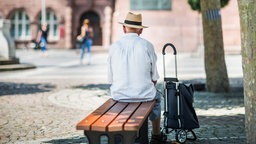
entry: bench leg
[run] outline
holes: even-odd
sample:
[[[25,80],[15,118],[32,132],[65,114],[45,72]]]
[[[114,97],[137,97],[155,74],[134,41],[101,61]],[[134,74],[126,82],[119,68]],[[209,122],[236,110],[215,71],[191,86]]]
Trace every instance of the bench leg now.
[[[125,132],[117,132],[109,133],[109,144],[132,144],[134,143],[137,136],[137,132],[131,131],[132,132],[128,131],[127,131]],[[116,140],[117,136],[121,136],[118,138],[122,138],[120,140]]]
[[[102,134],[102,133],[90,131],[84,131],[84,134],[87,138],[89,142],[89,144],[100,144],[100,137]]]
[[[137,142],[141,144],[148,144],[149,143],[148,134],[148,120],[145,120],[145,121],[142,126],[139,132],[139,137],[134,141]]]
[[[84,131],[85,137],[86,135],[89,142],[89,144],[101,144],[100,139],[100,137],[104,135],[108,137],[108,143],[111,144],[131,144],[135,142],[142,144],[147,144],[149,143],[148,136],[148,120],[145,120],[145,121],[142,126],[140,130],[139,129],[139,134],[135,131],[110,132],[106,133],[107,132],[102,132],[88,131]],[[118,142],[116,139],[116,137],[119,137],[120,135],[121,142]]]
[[[84,131],[85,137],[86,135],[89,142],[89,144],[101,144],[101,142],[100,137],[104,135],[108,137],[108,143],[111,144],[130,144],[134,143],[135,139],[137,136],[137,132],[111,132],[107,133],[103,132]],[[120,136],[120,141],[117,139],[115,138],[117,137]]]

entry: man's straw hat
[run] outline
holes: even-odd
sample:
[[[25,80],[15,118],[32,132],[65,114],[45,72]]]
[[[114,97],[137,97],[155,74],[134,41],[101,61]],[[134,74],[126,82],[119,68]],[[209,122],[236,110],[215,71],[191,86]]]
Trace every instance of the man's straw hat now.
[[[147,26],[143,26],[142,23],[142,15],[140,14],[134,14],[130,12],[127,14],[125,21],[124,19],[124,22],[118,22],[121,24],[127,27],[138,28],[147,28]]]

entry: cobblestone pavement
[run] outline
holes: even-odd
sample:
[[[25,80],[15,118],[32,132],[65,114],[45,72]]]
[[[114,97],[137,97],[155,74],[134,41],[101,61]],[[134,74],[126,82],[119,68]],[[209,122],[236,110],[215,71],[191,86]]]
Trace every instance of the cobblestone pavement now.
[[[86,140],[83,136],[82,131],[76,131],[75,128],[76,123],[82,119],[86,115],[104,102],[108,97],[108,89],[109,85],[105,84],[84,84],[84,80],[79,80],[64,79],[60,80],[31,80],[28,82],[25,80],[5,80],[0,83],[1,90],[0,95],[1,104],[0,105],[1,111],[0,113],[2,117],[0,121],[1,143],[86,143]],[[198,137],[197,141],[192,143],[245,143],[244,126],[244,115],[243,98],[241,93],[235,93],[223,95],[221,94],[211,94],[204,92],[195,92],[195,107],[200,123],[200,128],[195,130]],[[14,87],[16,91],[11,91]]]
[[[90,80],[85,76],[81,78],[77,78],[79,76],[68,76],[64,73],[62,77],[54,78],[52,75],[48,77],[34,77],[24,73],[22,77],[16,78],[9,77],[7,73],[0,73],[0,113],[1,117],[0,122],[0,143],[34,144],[45,143],[59,144],[74,143],[81,143],[86,144],[87,141],[82,132],[75,129],[76,124],[88,114],[109,98],[109,86],[104,79],[98,80]],[[200,128],[194,130],[198,138],[196,141],[187,141],[188,144],[245,144],[244,119],[243,90],[242,85],[242,78],[231,78],[230,82],[232,86],[232,92],[228,94],[215,94],[202,91],[195,92],[195,104],[194,104],[200,125]],[[186,79],[190,82],[204,82],[204,78],[196,78]],[[174,136],[170,135],[168,140],[173,140]],[[161,90],[161,81],[157,87]],[[60,67],[53,72],[61,70]],[[101,69],[97,71],[103,71]]]

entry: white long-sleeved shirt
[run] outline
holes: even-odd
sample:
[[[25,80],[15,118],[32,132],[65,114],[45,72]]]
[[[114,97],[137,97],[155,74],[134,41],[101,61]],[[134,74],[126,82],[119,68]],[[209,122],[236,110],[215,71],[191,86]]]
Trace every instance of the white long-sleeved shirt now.
[[[146,101],[154,99],[156,94],[156,90],[153,81],[158,81],[159,77],[156,64],[157,58],[153,45],[148,41],[140,37],[135,33],[128,33],[118,41],[111,45],[109,52],[108,63],[108,81],[112,84],[110,89],[112,98],[119,101],[130,101],[134,102],[139,101]]]

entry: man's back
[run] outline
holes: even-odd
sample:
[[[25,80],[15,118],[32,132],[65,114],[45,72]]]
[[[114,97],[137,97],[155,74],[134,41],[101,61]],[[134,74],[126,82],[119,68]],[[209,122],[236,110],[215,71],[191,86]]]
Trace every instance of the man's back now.
[[[150,144],[160,144],[164,143],[160,130],[161,110],[161,99],[160,95],[156,91],[154,85],[156,84],[159,77],[157,70],[156,62],[157,58],[152,44],[146,40],[139,37],[139,35],[143,32],[143,28],[147,28],[147,26],[142,25],[142,15],[129,12],[123,22],[118,22],[122,25],[125,36],[121,40],[117,42],[112,45],[109,52],[108,63],[108,79],[111,84],[111,95],[114,100],[130,102],[155,100],[156,102],[152,111],[149,117],[152,123],[152,135],[151,139]]]
[[[110,50],[109,59],[109,79],[112,84],[111,89],[111,93],[112,97],[116,100],[127,101],[145,101],[154,99],[156,92],[154,85],[153,80],[157,80],[159,77],[156,66],[156,55],[152,44],[146,40],[141,38],[135,33],[127,33],[124,37],[117,42],[111,46]]]

